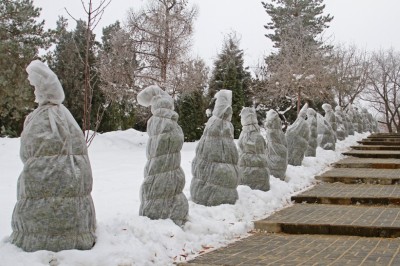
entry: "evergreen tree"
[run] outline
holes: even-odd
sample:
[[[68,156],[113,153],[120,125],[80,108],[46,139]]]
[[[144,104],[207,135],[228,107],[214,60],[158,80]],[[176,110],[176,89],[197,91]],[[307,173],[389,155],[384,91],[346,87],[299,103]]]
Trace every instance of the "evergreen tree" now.
[[[207,118],[205,111],[207,107],[206,104],[206,100],[202,92],[202,91],[197,90],[190,91],[192,92],[182,94],[178,100],[176,105],[177,107],[176,111],[178,112],[179,116],[178,124],[180,125],[184,133],[184,140],[189,142],[199,140],[202,136]]]
[[[136,80],[135,75],[138,65],[136,59],[134,48],[130,42],[128,34],[122,29],[118,21],[104,28],[103,27],[102,46],[99,55],[99,69],[101,82],[100,86],[102,94],[105,96],[108,106],[104,113],[103,119],[98,131],[110,131],[114,130],[132,128],[135,123],[135,110],[137,106],[135,101],[139,88],[136,88],[135,83]]]
[[[26,116],[34,107],[34,101],[33,90],[27,79],[26,67],[38,54],[39,48],[46,48],[50,43],[51,32],[45,32],[43,28],[45,21],[36,21],[40,15],[41,9],[34,7],[32,0],[2,0],[0,3],[0,135],[18,136],[22,130],[23,122]]]
[[[182,89],[182,93],[179,94],[176,103],[176,110],[179,114],[179,118],[178,122],[184,133],[185,141],[192,141],[199,140],[202,136],[205,125],[207,121],[206,111],[207,107],[207,102],[205,92],[207,86],[209,70],[202,59],[198,58],[197,59],[189,60],[181,67],[182,73],[175,81]]]
[[[239,40],[234,34],[230,34],[225,40],[222,51],[218,56],[215,62],[209,86],[209,97],[212,98],[218,90],[225,89],[232,90],[232,111],[233,109],[232,123],[234,127],[234,137],[238,138],[241,131],[240,112],[244,106],[248,106],[252,104],[249,91],[251,79],[251,76],[248,70],[244,67],[243,50],[239,49]]]
[[[329,15],[323,15],[324,7],[323,0],[272,0],[268,3],[262,2],[266,12],[271,16],[271,22],[264,27],[269,31],[266,35],[273,42],[275,47],[278,48],[278,52],[272,54],[266,58],[267,69],[269,78],[264,89],[264,94],[267,95],[272,103],[280,103],[286,99],[292,99],[290,105],[297,106],[297,113],[304,99],[319,99],[319,101],[332,101],[332,93],[329,89],[330,83],[331,46],[325,44],[321,38],[321,34],[328,26],[333,17]],[[286,109],[286,107],[280,106],[275,106],[274,109]]]

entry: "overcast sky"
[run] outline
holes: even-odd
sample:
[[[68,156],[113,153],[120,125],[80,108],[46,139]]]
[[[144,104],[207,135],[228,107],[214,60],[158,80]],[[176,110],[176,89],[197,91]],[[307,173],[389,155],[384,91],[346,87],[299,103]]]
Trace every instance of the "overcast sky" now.
[[[245,53],[245,63],[251,67],[255,66],[263,56],[272,52],[272,44],[264,35],[266,31],[263,26],[269,21],[268,16],[261,4],[261,0],[189,0],[189,4],[196,4],[200,12],[195,23],[195,32],[193,42],[193,54],[202,57],[210,66],[221,48],[224,36],[233,31],[237,32],[241,38],[241,48]],[[391,47],[400,52],[400,24],[399,20],[400,0],[325,0],[326,7],[324,12],[335,16],[324,36],[334,43],[354,44],[370,51],[381,49],[387,49]],[[84,15],[80,0],[34,0],[35,6],[42,8],[41,17],[46,20],[46,27],[55,28],[55,23],[59,15],[68,16],[63,8],[67,8],[76,18],[80,17],[84,19]],[[96,32],[97,36],[101,34],[101,28],[115,22],[117,20],[124,21],[128,10],[132,8],[137,9],[146,4],[148,0],[113,0],[107,8]],[[70,25],[74,28],[75,24],[71,19]],[[94,0],[96,4],[100,0]]]

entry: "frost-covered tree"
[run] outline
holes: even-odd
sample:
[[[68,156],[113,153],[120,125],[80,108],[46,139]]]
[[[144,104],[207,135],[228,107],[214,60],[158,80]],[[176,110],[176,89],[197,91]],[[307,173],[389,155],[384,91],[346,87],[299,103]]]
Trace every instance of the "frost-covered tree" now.
[[[301,103],[303,98],[324,100],[329,102],[333,101],[333,95],[327,88],[329,87],[330,75],[329,67],[331,62],[330,56],[332,47],[324,44],[321,34],[328,26],[333,18],[332,16],[323,14],[325,7],[322,0],[274,0],[261,3],[271,20],[265,27],[268,31],[266,35],[274,44],[278,51],[270,55],[266,59],[266,69],[269,79],[262,93],[269,97],[274,97],[276,103],[282,97],[288,97],[297,99],[297,112],[299,112]]]
[[[84,250],[91,249],[95,242],[95,211],[91,197],[92,183],[92,173],[85,140],[80,128],[69,111],[62,103],[64,99],[64,93],[60,82],[55,74],[42,62],[36,60],[31,62],[27,68],[29,82],[35,87],[34,95],[39,106],[26,118],[21,136],[20,154],[24,167],[18,181],[17,202],[15,206],[12,218],[12,229],[11,242],[26,251],[30,252],[44,249],[56,252],[67,249],[79,249]]]
[[[308,124],[305,119],[307,114],[308,103],[306,103],[302,108],[299,113],[297,118],[293,124],[289,126],[286,132],[287,145],[288,153],[288,164],[292,165],[297,166],[301,165],[304,158],[305,153],[308,147],[309,136],[310,134],[310,129]]]
[[[44,32],[44,21],[39,19],[41,9],[34,6],[33,0],[2,0],[0,3],[0,135],[17,136],[21,133],[24,119],[27,114],[34,109],[33,96],[32,90],[29,89],[25,68],[38,54],[39,48],[46,48],[49,43],[50,32]]]
[[[207,206],[215,206],[223,204],[234,204],[238,198],[237,188],[239,180],[238,157],[238,151],[234,142],[233,127],[231,122],[232,114],[232,92],[229,90],[222,90],[215,94],[216,101],[212,114],[205,127],[204,132],[196,148],[196,154],[192,164],[192,174],[193,176],[190,187],[190,191],[192,199],[195,203]]]
[[[284,181],[288,163],[288,157],[287,142],[286,137],[282,130],[281,121],[277,112],[271,109],[267,113],[265,125],[266,130],[267,146],[267,162],[270,172],[270,174]]]
[[[249,89],[251,78],[249,71],[244,66],[243,51],[239,47],[239,38],[234,34],[229,34],[224,42],[222,50],[218,55],[215,61],[209,85],[209,93],[210,99],[220,89],[232,90],[232,108],[233,112],[232,119],[232,123],[234,127],[234,133],[235,139],[239,137],[241,129],[240,117],[240,113],[243,107],[251,104]]]
[[[184,141],[183,132],[177,122],[178,118],[178,114],[174,111],[174,102],[171,96],[156,85],[147,87],[137,95],[138,103],[146,107],[151,106],[151,111],[153,115],[149,120],[147,124],[147,130],[149,137],[147,145],[146,154],[148,160],[144,171],[145,175],[141,188],[141,202],[139,214],[154,219],[170,219],[180,226],[186,222],[188,213],[188,202],[186,196],[182,193],[185,183],[185,175],[180,165],[181,161],[181,157],[180,152]]]
[[[193,32],[193,24],[197,14],[197,8],[189,6],[187,0],[150,0],[146,6],[140,10],[130,10],[127,19],[127,30],[130,39],[135,47],[137,59],[140,62],[142,69],[140,76],[144,85],[148,85],[156,83],[163,88],[174,97],[181,92],[179,87],[174,86],[175,73],[178,72],[182,62],[186,61],[191,44],[191,39]]]
[[[241,118],[242,130],[238,140],[239,160],[238,164],[240,172],[240,184],[249,186],[252,189],[256,189],[264,191],[268,191],[270,189],[269,176],[269,171],[267,163],[266,147],[266,143],[260,132],[260,128],[258,124],[256,110],[252,107],[244,107],[240,114]]]

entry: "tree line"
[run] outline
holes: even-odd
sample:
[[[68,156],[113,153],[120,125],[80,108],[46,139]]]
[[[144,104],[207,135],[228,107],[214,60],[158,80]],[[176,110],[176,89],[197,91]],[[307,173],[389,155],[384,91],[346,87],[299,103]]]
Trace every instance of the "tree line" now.
[[[95,4],[90,0],[82,4],[87,16],[86,20],[76,20],[76,27],[69,31],[67,18],[60,16],[55,29],[44,30],[44,21],[38,20],[41,9],[34,6],[32,0],[3,0],[0,5],[0,136],[20,136],[25,116],[34,109],[33,91],[27,81],[26,66],[34,59],[45,61],[58,76],[65,92],[65,106],[69,109],[83,129],[101,132],[131,128],[145,130],[150,112],[137,104],[136,97],[138,92],[148,85],[157,84],[174,98],[176,110],[180,116],[179,122],[184,132],[186,142],[200,139],[207,118],[205,110],[212,108],[211,99],[220,88],[232,90],[233,125],[237,139],[241,129],[239,113],[244,106],[256,106],[261,123],[265,111],[271,109],[278,111],[285,123],[293,122],[301,105],[308,101],[310,107],[320,111],[323,102],[344,108],[361,100],[370,103],[371,108],[375,109],[379,121],[390,132],[400,131],[400,123],[398,87],[400,83],[400,53],[392,49],[368,53],[354,46],[333,45],[323,38],[323,32],[334,18],[330,14],[324,15],[324,0],[274,0],[259,3],[266,12],[266,37],[274,42],[275,51],[264,58],[252,74],[244,62],[244,53],[240,46],[240,38],[233,32],[227,33],[210,71],[203,59],[191,56],[191,40],[198,11],[196,7],[189,5],[188,0],[150,0],[142,9],[129,11],[123,26],[119,21],[103,28],[101,40],[96,39],[93,32],[109,2],[103,0]],[[39,49],[48,49],[46,54],[39,56]]]

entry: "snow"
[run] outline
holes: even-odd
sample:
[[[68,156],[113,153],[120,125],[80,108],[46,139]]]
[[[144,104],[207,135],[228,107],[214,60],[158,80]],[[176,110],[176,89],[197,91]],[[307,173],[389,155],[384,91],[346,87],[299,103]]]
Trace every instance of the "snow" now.
[[[184,193],[189,198],[189,220],[182,229],[169,220],[152,220],[138,215],[140,203],[139,196],[139,189],[142,182],[146,158],[145,153],[147,134],[130,129],[130,130],[98,134],[89,149],[94,181],[92,194],[96,210],[97,222],[97,241],[92,250],[87,251],[69,250],[56,253],[48,251],[26,252],[9,243],[8,238],[11,233],[11,216],[16,200],[16,188],[18,176],[22,169],[22,164],[19,158],[19,138],[0,138],[0,167],[1,171],[0,200],[0,265],[9,266],[27,265],[32,266],[46,265],[59,266],[113,266],[148,265],[171,265],[175,262],[184,261],[247,236],[253,228],[253,221],[264,218],[281,208],[291,205],[290,196],[300,192],[316,184],[314,176],[328,169],[332,163],[344,157],[340,154],[368,134],[356,134],[336,143],[336,151],[329,151],[318,148],[316,157],[305,157],[301,166],[287,166],[287,183],[272,176],[270,177],[271,190],[267,192],[252,190],[246,186],[238,186],[239,200],[233,205],[222,205],[214,207],[207,207],[193,203],[190,198],[189,188],[191,180],[191,162],[194,157],[196,143],[184,143],[182,151],[182,167],[185,171],[186,181]]]

